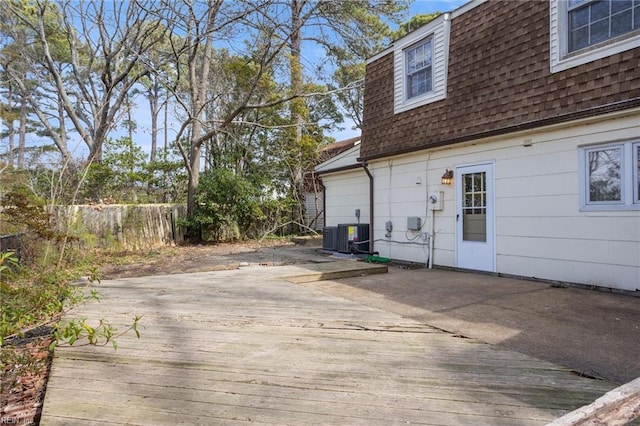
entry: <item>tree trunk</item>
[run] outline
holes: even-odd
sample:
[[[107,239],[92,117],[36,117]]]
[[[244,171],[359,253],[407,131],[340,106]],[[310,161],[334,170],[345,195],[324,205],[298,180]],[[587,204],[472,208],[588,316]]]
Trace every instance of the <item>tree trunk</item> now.
[[[19,125],[18,148],[18,159],[17,163],[18,169],[23,169],[24,165],[26,145],[26,134],[27,112],[27,98],[26,94],[22,94],[21,96]]]
[[[70,163],[72,159],[67,147],[67,136],[65,124],[65,111],[63,102],[62,97],[58,94],[57,98],[58,102],[57,107],[58,112],[59,130],[59,138],[53,138],[63,158],[64,163],[66,164]]]
[[[292,8],[292,30],[290,46],[290,78],[291,92],[294,94],[300,93],[302,82],[301,55],[301,36],[300,32],[301,18],[301,5],[298,0],[292,0],[291,6]],[[304,103],[303,99],[298,98],[291,101],[291,116],[292,124],[295,124],[295,131],[294,142],[299,145],[302,135],[302,110]]]
[[[157,153],[158,126],[159,106],[159,84],[154,76],[154,80],[150,89],[149,94],[149,103],[151,119],[151,139],[150,162],[152,163],[156,161]]]
[[[189,174],[189,180],[187,196],[187,214],[192,215],[195,211],[196,206],[195,197],[196,190],[198,186],[202,144],[205,142],[202,138],[203,134],[203,128],[202,124],[205,118],[205,108],[204,108],[209,87],[209,77],[212,54],[213,34],[213,30],[216,16],[221,3],[216,0],[216,6],[212,5],[208,11],[207,22],[205,29],[206,37],[204,43],[202,44],[203,54],[201,58],[201,67],[198,67],[198,55],[192,55],[189,63],[190,87],[192,102],[191,116],[192,122],[189,156],[190,169]]]
[[[9,90],[7,95],[8,103],[8,112],[9,112],[7,120],[8,138],[8,162],[9,166],[13,167],[14,165],[15,133],[13,115],[13,107],[12,103],[13,99],[13,87],[10,83]]]
[[[169,139],[168,130],[168,119],[169,97],[169,90],[166,93],[166,98],[164,108],[164,122],[163,126],[164,140],[163,161],[166,163],[168,158],[168,143]],[[168,202],[168,194],[167,189],[169,182],[169,175],[166,164],[163,166],[163,193],[162,191],[163,202]]]
[[[290,114],[291,121],[295,129],[289,149],[291,156],[294,160],[291,165],[291,174],[293,195],[298,204],[297,215],[299,216],[292,219],[296,222],[302,223],[304,218],[304,195],[301,189],[303,179],[300,178],[300,158],[299,151],[301,146],[303,125],[304,125],[303,114],[305,107],[305,102],[303,98],[297,98],[291,101]],[[290,87],[292,94],[296,94],[301,93],[302,89],[301,39],[302,36],[300,32],[302,4],[297,0],[291,0],[292,22],[291,20],[292,29],[290,45]]]
[[[188,214],[193,214],[197,208],[195,196],[199,181],[200,153],[201,155],[200,146],[193,146],[190,151],[189,158],[190,165],[190,169],[188,175],[189,180],[188,183],[188,195],[187,206]]]

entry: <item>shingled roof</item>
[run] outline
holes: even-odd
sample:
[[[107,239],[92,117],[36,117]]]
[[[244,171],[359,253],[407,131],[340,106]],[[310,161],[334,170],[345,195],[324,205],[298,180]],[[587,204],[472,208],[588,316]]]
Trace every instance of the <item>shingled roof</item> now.
[[[368,63],[365,82],[364,122],[361,153],[362,159],[371,159],[436,147],[573,120],[640,106],[640,47],[552,74],[550,67],[550,44],[549,1],[516,2],[512,1],[487,1],[451,20],[447,93],[445,99],[400,113],[394,114],[394,53],[391,48],[387,54],[378,55]]]

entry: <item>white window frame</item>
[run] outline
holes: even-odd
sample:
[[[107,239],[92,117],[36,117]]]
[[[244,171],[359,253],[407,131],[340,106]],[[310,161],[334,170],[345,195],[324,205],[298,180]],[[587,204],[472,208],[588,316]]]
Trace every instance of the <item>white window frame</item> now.
[[[580,202],[581,204],[580,211],[640,210],[640,197],[638,185],[640,177],[638,169],[638,157],[640,149],[640,140],[632,140],[628,141],[623,141],[579,147]],[[611,148],[620,148],[621,152],[621,168],[620,172],[621,178],[621,199],[614,201],[589,201],[590,187],[590,180],[588,162],[588,153],[593,151],[609,149]]]
[[[550,0],[550,69],[552,73],[559,72],[609,56],[629,50],[633,49],[640,45],[640,31],[634,30],[630,32],[573,52],[568,52],[568,32],[569,28],[568,15],[568,1],[564,0]]]
[[[451,15],[447,13],[442,15],[415,31],[396,41],[393,46],[394,58],[394,113],[399,113],[446,98],[447,73],[448,65],[450,24]],[[408,98],[408,70],[406,54],[409,50],[431,40],[432,57],[431,62],[431,91]]]

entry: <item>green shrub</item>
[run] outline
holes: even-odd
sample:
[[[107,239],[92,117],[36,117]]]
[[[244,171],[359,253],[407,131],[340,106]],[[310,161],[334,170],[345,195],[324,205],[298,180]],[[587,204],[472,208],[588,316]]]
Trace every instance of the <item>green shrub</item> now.
[[[229,240],[235,240],[247,237],[254,223],[265,220],[265,214],[261,207],[261,190],[249,180],[226,169],[216,169],[205,173],[201,176],[196,194],[197,207],[195,213],[188,219],[189,235],[198,235],[201,239],[214,241]]]

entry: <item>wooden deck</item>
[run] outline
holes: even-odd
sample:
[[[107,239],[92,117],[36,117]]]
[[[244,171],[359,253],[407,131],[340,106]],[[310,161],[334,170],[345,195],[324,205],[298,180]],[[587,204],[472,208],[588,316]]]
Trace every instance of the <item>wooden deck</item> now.
[[[57,348],[45,401],[41,425],[106,424],[155,425],[183,424],[206,425],[251,423],[274,424],[318,424],[375,425],[406,424],[455,425],[542,425],[601,396],[615,385],[579,377],[556,365],[444,332],[399,316],[297,285],[284,278],[308,274],[310,268],[297,266],[273,267],[249,267],[238,270],[105,281],[99,286],[103,299],[73,311],[74,317],[108,318],[115,323],[126,324],[135,315],[143,315],[140,340],[128,335],[118,340],[119,348],[73,347]]]

